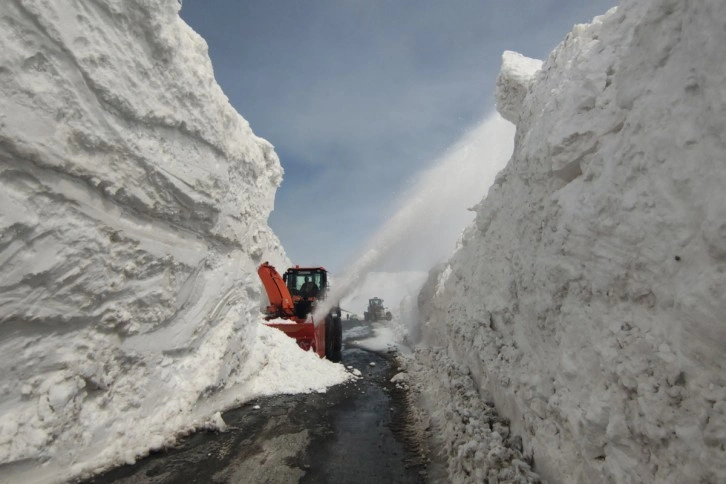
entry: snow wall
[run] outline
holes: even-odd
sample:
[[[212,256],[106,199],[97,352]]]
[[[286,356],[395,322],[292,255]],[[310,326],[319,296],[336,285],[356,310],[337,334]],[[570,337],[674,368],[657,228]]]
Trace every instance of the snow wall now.
[[[726,27],[726,2],[719,0],[623,0],[620,5],[589,25],[577,25],[535,74],[536,64],[513,53],[505,53],[497,94],[500,113],[517,125],[514,154],[476,210],[476,217],[447,266],[433,272],[419,298],[426,343],[444,347],[474,379],[483,398],[492,399],[523,441],[543,479],[553,482],[726,482],[726,196]]]
[[[24,482],[54,482],[117,462],[129,461],[200,423],[235,399],[234,388],[248,378],[243,367],[259,316],[259,283],[255,268],[263,257],[284,267],[287,259],[266,222],[283,172],[271,145],[253,134],[247,122],[235,112],[214,79],[206,43],[178,17],[178,0],[97,0],[91,1],[7,0],[0,9],[0,367],[0,476]]]

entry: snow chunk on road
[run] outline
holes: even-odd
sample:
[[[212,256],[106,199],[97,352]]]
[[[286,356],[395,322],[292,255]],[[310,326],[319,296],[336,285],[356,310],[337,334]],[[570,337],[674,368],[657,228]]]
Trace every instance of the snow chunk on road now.
[[[390,382],[393,383],[400,382],[404,382],[404,383],[409,381],[409,374],[405,372],[399,372],[390,379]]]
[[[222,432],[227,432],[228,427],[221,414],[221,412],[216,412],[209,420],[205,426],[206,430],[212,430]]]

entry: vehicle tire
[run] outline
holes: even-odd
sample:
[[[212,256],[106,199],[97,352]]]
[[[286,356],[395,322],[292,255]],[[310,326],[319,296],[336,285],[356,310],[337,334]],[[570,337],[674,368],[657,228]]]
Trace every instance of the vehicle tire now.
[[[332,342],[331,355],[329,359],[334,362],[340,362],[342,358],[342,322],[340,317],[332,317]]]
[[[369,314],[368,312],[364,312],[364,321],[368,321],[369,319]]]
[[[386,319],[387,321],[391,321],[392,319],[392,313],[390,312],[386,312]]]
[[[325,319],[325,355],[326,359],[331,360],[332,356],[333,348],[333,331],[334,333],[333,324],[333,319],[331,315],[327,315]]]

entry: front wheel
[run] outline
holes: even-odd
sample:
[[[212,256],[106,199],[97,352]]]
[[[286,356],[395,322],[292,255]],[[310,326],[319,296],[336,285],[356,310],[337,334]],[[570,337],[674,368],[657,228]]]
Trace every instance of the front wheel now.
[[[333,350],[333,317],[329,314],[325,319],[325,357],[330,360],[332,356]]]
[[[342,358],[342,322],[339,316],[328,315],[325,319],[325,357],[332,362],[340,362]]]
[[[334,362],[340,362],[342,359],[342,322],[340,318],[336,316],[332,318],[332,348],[330,360]]]

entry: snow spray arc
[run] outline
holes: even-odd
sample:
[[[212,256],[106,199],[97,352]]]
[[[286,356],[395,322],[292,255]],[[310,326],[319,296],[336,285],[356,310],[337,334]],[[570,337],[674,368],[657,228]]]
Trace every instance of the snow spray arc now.
[[[492,114],[464,136],[414,182],[412,186],[398,201],[396,211],[369,240],[362,255],[358,257],[337,280],[326,303],[316,310],[316,320],[330,310],[332,304],[346,296],[368,272],[376,269],[383,261],[395,259],[397,265],[413,267],[419,270],[427,270],[437,262],[450,254],[461,231],[472,220],[472,214],[466,210],[479,202],[493,182],[498,171],[504,167],[512,153],[515,127],[498,114]]]

